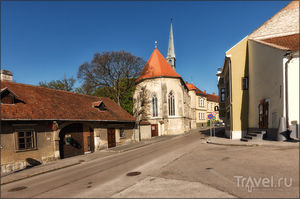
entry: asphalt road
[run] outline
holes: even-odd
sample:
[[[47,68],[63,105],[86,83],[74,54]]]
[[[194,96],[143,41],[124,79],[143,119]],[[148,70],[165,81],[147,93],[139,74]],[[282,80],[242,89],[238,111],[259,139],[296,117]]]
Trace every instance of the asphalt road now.
[[[222,146],[203,143],[203,135],[197,132],[185,136],[181,136],[149,145],[130,151],[114,154],[104,158],[100,158],[74,166],[44,174],[1,186],[1,198],[8,198],[82,198],[137,197],[141,198],[150,197],[162,197],[176,198],[190,197],[204,198],[235,197],[279,197],[299,197],[299,149],[297,144],[291,148],[268,147]],[[273,180],[272,188],[268,184],[264,178]],[[141,172],[135,176],[126,176],[130,172]],[[280,177],[280,187],[274,187]]]

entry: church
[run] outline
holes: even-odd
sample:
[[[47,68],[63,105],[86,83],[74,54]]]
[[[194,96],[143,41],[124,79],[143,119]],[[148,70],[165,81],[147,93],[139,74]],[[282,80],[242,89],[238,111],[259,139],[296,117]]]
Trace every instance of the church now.
[[[156,47],[137,80],[136,81],[136,89],[133,97],[134,99],[134,113],[138,124],[145,123],[151,124],[151,131],[156,130],[156,134],[151,136],[171,135],[180,134],[197,127],[196,123],[197,119],[196,107],[197,101],[196,89],[200,90],[193,85],[186,82],[183,79],[176,71],[176,60],[174,44],[172,22],[171,23],[167,57],[165,58]]]

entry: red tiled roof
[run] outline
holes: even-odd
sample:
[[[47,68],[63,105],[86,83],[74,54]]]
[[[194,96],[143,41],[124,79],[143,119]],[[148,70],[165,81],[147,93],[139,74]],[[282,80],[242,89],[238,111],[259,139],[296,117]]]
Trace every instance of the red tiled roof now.
[[[186,81],[186,84],[189,90],[197,90],[197,87],[192,83],[187,83]]]
[[[219,96],[217,95],[213,95],[215,94],[211,95],[213,94],[206,94],[207,96],[207,100],[210,101],[219,102]]]
[[[298,34],[288,35],[286,36],[276,37],[260,40],[262,41],[271,44],[275,44],[273,45],[275,47],[277,46],[285,48],[290,50],[293,51],[299,51],[299,32]]]
[[[152,54],[141,73],[139,77],[136,81],[138,82],[144,79],[152,78],[157,77],[181,77],[175,71],[169,64],[166,60],[161,54],[157,48],[155,48]]]
[[[208,95],[205,93],[194,85],[195,84],[186,82],[186,84],[189,90],[195,90],[196,94],[199,95]]]
[[[21,102],[13,104],[1,104],[1,119],[4,120],[72,120],[95,121],[115,121],[134,122],[135,118],[128,113],[112,100],[108,98],[85,95],[52,89],[6,81],[1,81],[1,89],[6,87],[17,95],[24,103]],[[106,111],[101,111],[93,106],[94,105],[101,100],[105,105],[107,109]]]
[[[202,95],[207,96],[207,93],[206,93],[201,90],[197,88],[196,93],[198,95]]]

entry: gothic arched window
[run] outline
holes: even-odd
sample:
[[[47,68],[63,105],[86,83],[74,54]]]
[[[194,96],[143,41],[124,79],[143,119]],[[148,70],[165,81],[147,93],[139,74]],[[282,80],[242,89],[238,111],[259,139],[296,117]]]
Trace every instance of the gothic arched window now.
[[[152,115],[153,117],[157,117],[158,116],[158,112],[157,99],[156,95],[153,95],[152,100]]]
[[[168,96],[168,102],[169,112],[169,116],[175,116],[175,97],[173,91],[171,91]]]

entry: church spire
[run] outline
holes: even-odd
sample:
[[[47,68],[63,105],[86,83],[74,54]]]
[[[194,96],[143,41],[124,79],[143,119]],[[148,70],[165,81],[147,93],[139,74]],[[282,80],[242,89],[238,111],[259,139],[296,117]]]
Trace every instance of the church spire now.
[[[176,65],[175,67],[176,60],[175,53],[174,43],[173,34],[172,21],[172,17],[171,19],[171,24],[170,28],[169,41],[168,50],[168,54],[166,58],[168,62],[172,67],[175,70]]]

